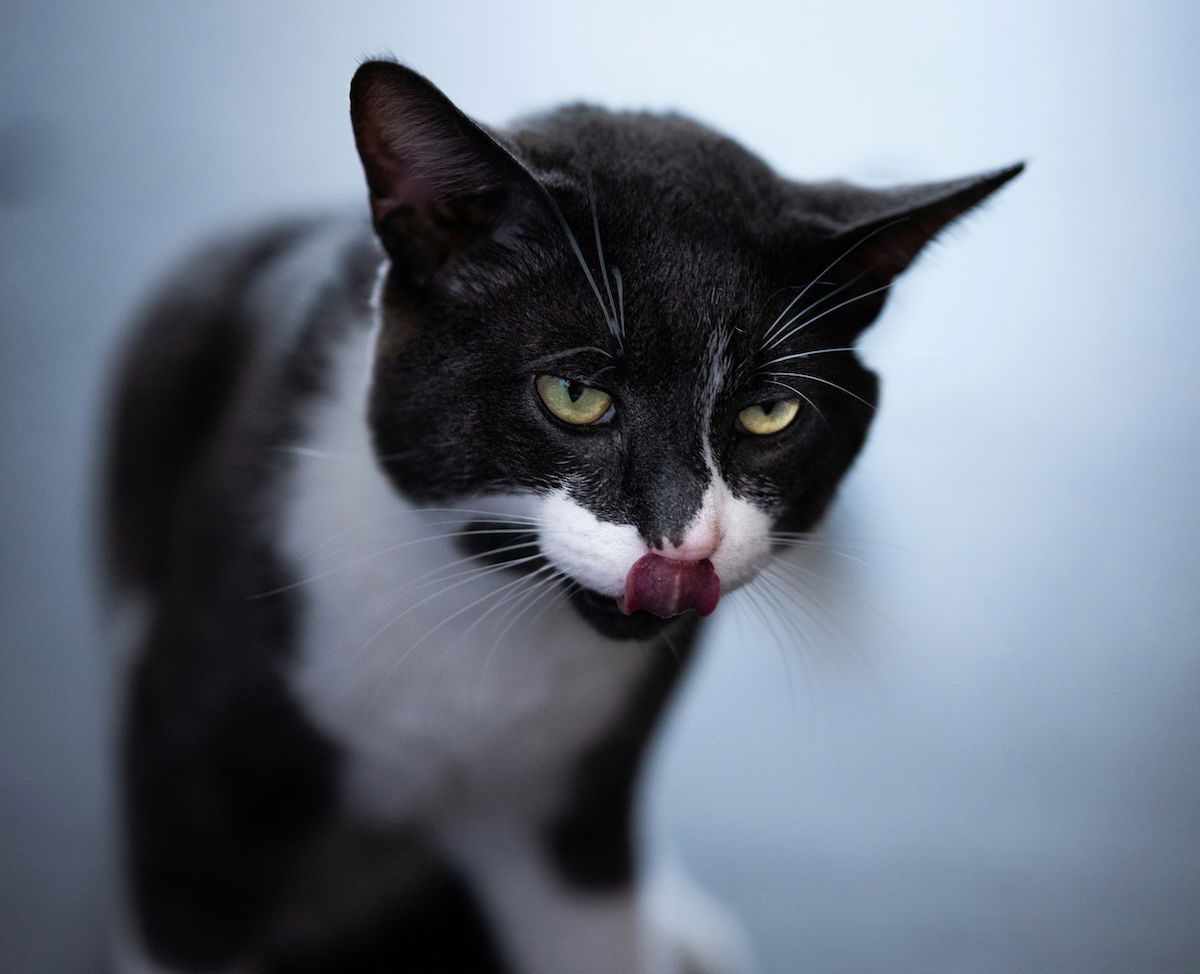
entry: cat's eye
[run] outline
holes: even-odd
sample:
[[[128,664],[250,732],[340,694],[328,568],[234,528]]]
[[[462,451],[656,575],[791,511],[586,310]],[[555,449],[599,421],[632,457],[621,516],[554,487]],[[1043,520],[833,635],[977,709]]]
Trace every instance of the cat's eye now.
[[[598,423],[609,415],[612,405],[612,397],[606,392],[578,381],[551,375],[539,375],[536,381],[536,389],[540,399],[553,416],[566,423],[573,425],[590,425]]]
[[[795,418],[799,411],[800,403],[798,397],[757,403],[740,411],[737,418],[739,427],[746,432],[757,435],[766,435],[778,432],[788,426]]]

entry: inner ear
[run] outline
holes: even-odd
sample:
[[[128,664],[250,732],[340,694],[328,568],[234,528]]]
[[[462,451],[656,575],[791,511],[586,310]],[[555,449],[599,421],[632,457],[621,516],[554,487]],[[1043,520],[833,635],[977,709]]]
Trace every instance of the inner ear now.
[[[831,272],[843,279],[856,275],[870,283],[882,286],[907,269],[924,247],[946,227],[980,203],[1023,170],[1023,163],[997,171],[956,180],[876,190],[841,183],[802,187],[808,209],[832,221],[836,225],[835,237],[830,246],[831,251],[840,254],[838,265]]]
[[[351,122],[369,190],[374,230],[402,276],[415,286],[429,285],[447,264],[485,240],[512,247],[524,225],[538,218],[542,205],[537,182],[505,148],[463,113],[436,87],[418,73],[390,61],[369,61],[360,66],[350,85]]]
[[[958,219],[1022,171],[1022,164],[997,171],[957,180],[885,189],[868,189],[847,183],[791,184],[793,209],[786,223],[792,236],[803,227],[803,242],[795,252],[783,247],[783,252],[794,256],[792,263],[803,269],[804,286],[785,304],[776,321],[766,331],[767,348],[774,348],[804,329],[823,333],[823,341],[831,347],[850,345],[883,309],[891,283],[910,266],[922,249],[948,225]]]

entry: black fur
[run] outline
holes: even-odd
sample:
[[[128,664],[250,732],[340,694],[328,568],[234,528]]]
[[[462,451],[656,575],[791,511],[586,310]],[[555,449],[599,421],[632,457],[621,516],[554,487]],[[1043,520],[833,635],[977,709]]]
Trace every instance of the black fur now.
[[[126,354],[117,397],[108,480],[108,548],[114,590],[141,592],[154,618],[133,672],[123,730],[127,848],[139,928],[154,957],[199,970],[248,958],[279,973],[372,969],[502,971],[490,933],[462,877],[408,835],[381,839],[404,852],[394,895],[363,920],[324,930],[310,901],[313,858],[339,830],[339,753],[292,700],[283,675],[305,614],[303,591],[279,547],[279,486],[291,462],[286,447],[303,441],[302,406],[323,392],[328,349],[346,329],[363,327],[376,270],[385,251],[391,264],[382,291],[382,332],[367,415],[382,468],[400,493],[421,502],[563,486],[603,521],[634,524],[652,547],[679,540],[711,479],[704,440],[724,481],[793,530],[817,521],[866,437],[878,384],[849,348],[884,306],[887,284],[941,228],[1017,173],[1019,168],[952,183],[888,191],[784,181],[737,144],[683,118],[573,106],[494,134],[474,124],[423,78],[397,65],[375,61],[362,66],[352,88],[352,119],[369,186],[375,237],[365,220],[296,221],[207,252],[157,300]],[[545,827],[546,845],[566,879],[585,887],[622,888],[635,878],[629,815],[636,772],[650,733],[694,641],[696,624],[618,613],[612,599],[585,590],[572,596],[581,616],[606,635],[643,638],[663,632],[679,654],[662,653],[630,699],[624,720],[580,758],[571,802]],[[611,423],[572,429],[548,416],[532,386],[547,371],[605,388],[617,404]],[[768,438],[739,433],[735,416],[748,405],[791,397],[777,382],[796,382],[807,404],[793,426]],[[830,312],[768,350],[772,324],[800,291]],[[770,357],[805,355],[802,380],[772,379]],[[318,875],[337,887],[337,864]]]
[[[547,833],[548,848],[564,876],[577,886],[602,890],[629,886],[636,876],[633,824],[636,778],[634,772],[664,706],[691,659],[698,629],[695,617],[688,617],[669,634],[669,652],[657,654],[639,686],[634,690],[623,718],[590,752],[582,756],[571,800],[560,816],[550,823]]]

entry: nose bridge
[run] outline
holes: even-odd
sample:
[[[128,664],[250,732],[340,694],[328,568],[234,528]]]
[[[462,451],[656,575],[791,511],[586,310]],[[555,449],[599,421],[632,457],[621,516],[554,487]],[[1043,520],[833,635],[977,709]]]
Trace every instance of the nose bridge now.
[[[700,508],[710,478],[697,433],[684,442],[667,437],[644,436],[632,452],[628,487],[632,508],[632,520],[645,541],[653,548],[662,548],[665,541],[674,546],[681,546],[687,528]]]

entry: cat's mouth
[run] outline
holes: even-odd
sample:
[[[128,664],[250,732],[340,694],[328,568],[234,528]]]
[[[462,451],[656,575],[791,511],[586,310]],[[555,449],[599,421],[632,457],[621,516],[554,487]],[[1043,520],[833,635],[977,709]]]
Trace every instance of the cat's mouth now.
[[[650,552],[637,560],[630,568],[623,593],[616,598],[595,591],[564,578],[563,585],[569,586],[572,605],[600,634],[617,639],[649,639],[662,632],[690,610],[704,617],[713,611],[720,596],[720,583],[711,561],[670,559]],[[526,556],[515,560],[510,553],[515,548],[528,555],[526,547],[536,543],[536,535],[482,527],[472,522],[457,540],[462,549],[487,564],[502,567],[510,563],[514,571],[537,572],[548,563],[540,557],[531,562]]]
[[[572,592],[571,599],[574,606],[587,621],[603,635],[615,639],[648,639],[657,635],[678,621],[682,616],[663,617],[644,610],[623,611],[617,599],[583,588],[577,588]]]

